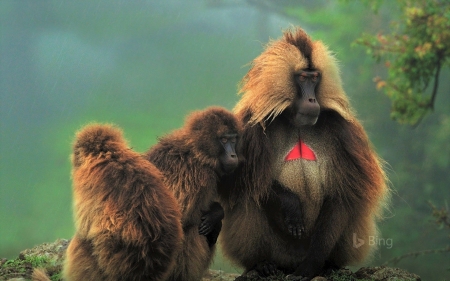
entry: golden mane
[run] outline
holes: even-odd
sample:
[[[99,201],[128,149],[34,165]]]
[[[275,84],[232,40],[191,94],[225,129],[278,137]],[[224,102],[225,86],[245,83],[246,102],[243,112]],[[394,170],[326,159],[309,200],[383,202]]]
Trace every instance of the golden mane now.
[[[316,97],[322,110],[333,110],[349,121],[354,118],[346,95],[343,89],[336,59],[321,41],[312,41],[308,35],[299,27],[294,30],[287,30],[281,39],[269,42],[262,54],[252,61],[251,68],[241,81],[239,92],[242,96],[233,111],[238,115],[242,115],[250,110],[251,115],[248,125],[252,126],[259,123],[265,128],[266,122],[270,122],[285,110],[294,100],[297,90],[294,81],[294,75],[304,69],[313,68],[320,71],[322,77],[316,93]]]

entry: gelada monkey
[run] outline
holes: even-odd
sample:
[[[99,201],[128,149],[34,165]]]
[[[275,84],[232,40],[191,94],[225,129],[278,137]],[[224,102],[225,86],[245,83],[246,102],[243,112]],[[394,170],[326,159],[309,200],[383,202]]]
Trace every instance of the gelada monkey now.
[[[147,152],[145,157],[161,171],[164,177],[164,182],[173,193],[178,201],[182,214],[182,222],[184,237],[182,249],[176,259],[176,264],[168,280],[176,280],[191,281],[200,280],[211,263],[214,254],[216,241],[222,226],[223,209],[218,202],[218,184],[226,177],[235,170],[239,163],[238,153],[236,144],[241,130],[240,124],[232,113],[220,107],[212,107],[204,110],[195,112],[188,116],[186,123],[183,127],[160,139],[158,143]]]
[[[224,254],[247,272],[255,270],[262,276],[275,274],[279,270],[292,276],[312,278],[326,269],[345,266],[363,261],[372,252],[369,243],[354,247],[354,236],[367,242],[369,237],[377,233],[376,221],[380,218],[388,190],[380,159],[375,153],[363,128],[353,112],[343,88],[336,60],[322,42],[312,40],[301,28],[284,32],[283,37],[270,43],[262,53],[252,61],[251,68],[242,80],[240,92],[242,97],[233,110],[244,127],[241,139],[244,161],[236,171],[236,179],[228,193],[222,193],[221,202],[226,213],[220,238]]]
[[[110,125],[93,124],[87,126],[77,133],[73,148],[72,167],[75,227],[76,232],[68,247],[63,272],[64,279],[69,281],[76,280],[165,280],[175,264],[175,257],[181,249],[183,236],[180,219],[181,215],[179,207],[173,195],[163,183],[162,175],[156,167],[141,156],[129,148],[119,129]]]

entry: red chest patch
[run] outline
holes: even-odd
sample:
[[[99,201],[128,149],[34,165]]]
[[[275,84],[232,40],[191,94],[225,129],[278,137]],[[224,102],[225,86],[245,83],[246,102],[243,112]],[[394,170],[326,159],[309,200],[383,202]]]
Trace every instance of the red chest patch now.
[[[307,160],[316,161],[317,159],[314,152],[301,140],[291,149],[291,150],[287,155],[285,158],[285,161],[289,161],[299,159],[303,159]]]

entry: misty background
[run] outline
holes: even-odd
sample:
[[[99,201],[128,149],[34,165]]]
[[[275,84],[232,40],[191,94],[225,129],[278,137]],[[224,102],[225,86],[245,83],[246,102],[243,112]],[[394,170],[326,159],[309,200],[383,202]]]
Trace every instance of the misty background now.
[[[75,132],[90,122],[114,123],[122,128],[125,136],[135,151],[144,152],[166,133],[181,126],[188,112],[216,104],[231,109],[238,100],[237,85],[249,68],[248,63],[262,51],[266,43],[281,36],[283,30],[294,25],[302,26],[313,38],[322,40],[335,52],[340,64],[345,89],[376,150],[387,163],[386,167],[394,193],[387,219],[380,224],[380,239],[390,239],[392,246],[381,245],[369,265],[379,265],[394,257],[413,251],[441,248],[448,244],[448,232],[434,226],[428,201],[443,207],[448,205],[450,174],[450,85],[448,69],[443,70],[434,113],[425,118],[417,128],[399,125],[389,118],[390,100],[375,88],[373,77],[386,75],[382,64],[377,64],[363,48],[351,44],[364,32],[376,33],[389,28],[389,22],[400,13],[388,0],[376,15],[363,1],[310,1],[198,0],[182,1],[120,0],[106,1],[100,0],[80,1],[58,0],[0,0],[0,257],[13,258],[22,250],[44,242],[51,242],[58,238],[69,238],[74,234],[69,156]],[[396,266],[418,274],[425,280],[442,280],[449,277],[448,252],[401,260]],[[227,262],[218,251],[213,268],[231,272],[242,271]]]

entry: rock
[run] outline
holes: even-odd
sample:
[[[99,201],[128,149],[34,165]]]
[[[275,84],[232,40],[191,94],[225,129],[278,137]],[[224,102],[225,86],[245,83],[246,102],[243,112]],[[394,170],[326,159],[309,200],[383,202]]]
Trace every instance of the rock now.
[[[216,281],[220,280],[225,281],[233,281],[240,276],[238,275],[240,274],[228,274],[220,270],[213,270],[211,268],[203,278],[202,281]]]
[[[46,269],[47,273],[51,276],[55,276],[53,280],[60,280],[58,277],[62,269],[63,256],[70,240],[63,239],[59,239],[52,243],[44,243],[34,247],[31,249],[24,250],[19,253],[18,258],[11,260],[1,259],[0,266],[0,281],[8,280],[9,281],[30,280],[33,269],[37,267],[42,267]]]
[[[63,239],[59,239],[52,243],[45,243],[20,252],[17,258],[12,260],[0,259],[0,281],[19,281],[30,280],[33,269],[37,267],[44,268],[52,279],[60,281],[64,254],[70,240]],[[363,267],[354,273],[350,270],[345,268],[315,277],[310,281],[334,281],[339,280],[356,281],[360,280],[389,281],[399,280],[406,281],[421,281],[419,276],[398,268],[382,267]],[[280,274],[280,276],[264,278],[258,277],[257,274],[251,274],[244,276],[240,276],[237,274],[231,274],[218,270],[209,270],[201,281],[277,281],[275,280],[284,281],[288,280],[285,275]]]
[[[366,278],[375,281],[391,281],[400,280],[417,281],[421,280],[419,276],[415,274],[410,273],[398,268],[382,267],[363,267],[357,271],[354,275],[358,278],[362,279]]]
[[[327,278],[320,276],[318,276],[314,278],[310,281],[327,281]]]

